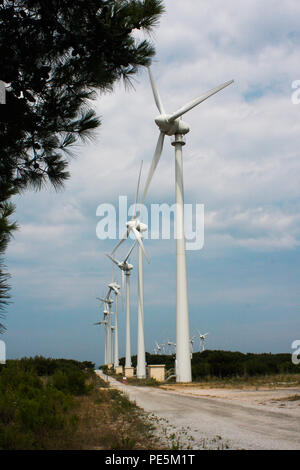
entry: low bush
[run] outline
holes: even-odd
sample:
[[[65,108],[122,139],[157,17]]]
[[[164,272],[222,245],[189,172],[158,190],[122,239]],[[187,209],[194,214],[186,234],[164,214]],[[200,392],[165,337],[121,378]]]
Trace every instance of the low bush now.
[[[68,361],[61,361],[57,363],[45,359],[47,365],[55,363],[55,367],[47,368],[46,372],[51,373],[52,377],[40,377],[42,358],[37,358],[36,363],[33,359],[16,361],[7,361],[7,364],[0,367],[0,450],[21,449],[39,449],[48,448],[50,441],[54,439],[58,431],[63,432],[67,429],[70,433],[75,430],[78,419],[71,411],[76,406],[75,397],[79,395],[87,394],[92,385],[85,385],[90,376],[90,369],[77,364],[76,361],[69,361],[70,369],[66,368]],[[62,371],[58,367],[58,363],[62,367]]]
[[[64,391],[62,392],[69,393],[75,395],[82,395],[88,393],[88,388],[86,384],[86,377],[84,373],[80,370],[72,370],[64,372],[59,370],[54,373],[52,380],[53,386],[59,390]]]

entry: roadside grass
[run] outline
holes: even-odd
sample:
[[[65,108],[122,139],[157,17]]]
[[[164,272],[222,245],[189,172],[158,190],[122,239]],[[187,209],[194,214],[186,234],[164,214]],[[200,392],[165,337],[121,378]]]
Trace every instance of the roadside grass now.
[[[175,450],[226,450],[230,449],[230,445],[229,441],[223,439],[221,436],[217,435],[213,437],[204,437],[199,431],[199,435],[191,432],[191,428],[188,426],[177,427],[170,423],[168,419],[156,416],[154,413],[149,414],[149,419],[156,424],[156,428],[160,430],[160,438],[166,449]]]
[[[152,378],[139,379],[135,377],[131,377],[133,378],[127,378],[126,381],[129,385],[140,386],[160,387],[159,386],[160,384],[156,379]],[[122,382],[123,378],[123,376],[119,374],[110,373],[109,375],[120,382]]]
[[[79,419],[76,433],[73,438],[72,448],[76,449],[101,450],[144,450],[162,448],[154,434],[154,426],[147,418],[145,413],[126,397],[126,395],[117,390],[108,388],[103,388],[103,382],[100,378],[96,378],[99,382],[99,387],[95,387],[88,396],[83,397],[80,401],[80,407],[77,411],[77,415]]]
[[[273,374],[275,375],[253,376],[241,376],[224,378],[210,377],[197,381],[193,381],[192,383],[182,384],[170,383],[161,385],[162,388],[173,389],[185,387],[192,388],[215,388],[238,389],[252,389],[267,388],[271,389],[275,388],[296,387],[300,386],[300,378],[299,374]]]
[[[292,401],[292,402],[296,401],[300,401],[300,395],[296,395],[298,394],[290,396],[289,396],[278,398],[277,401]],[[300,403],[299,404],[300,406]]]

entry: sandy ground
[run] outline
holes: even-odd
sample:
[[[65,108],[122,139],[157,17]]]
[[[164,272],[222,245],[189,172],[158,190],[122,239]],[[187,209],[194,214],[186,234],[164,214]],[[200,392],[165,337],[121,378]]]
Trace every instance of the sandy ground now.
[[[300,388],[282,387],[274,389],[260,387],[259,389],[231,389],[209,388],[209,389],[184,386],[185,387],[175,386],[163,386],[162,388],[166,390],[172,391],[181,395],[188,395],[198,397],[204,397],[219,398],[227,400],[233,400],[237,403],[252,405],[262,405],[270,409],[275,410],[279,408],[283,408],[294,411],[292,412],[300,418]],[[298,400],[292,399],[296,396],[299,396]]]
[[[150,419],[156,424],[159,434],[164,441],[170,445],[180,449],[266,449],[300,449],[300,400],[292,400],[291,397],[300,396],[300,388],[289,388],[249,390],[241,389],[206,389],[186,386],[182,387],[169,385],[162,388],[150,387],[137,387],[126,385],[109,378],[112,386],[122,390],[133,400],[150,415]],[[103,378],[103,373],[96,371]]]

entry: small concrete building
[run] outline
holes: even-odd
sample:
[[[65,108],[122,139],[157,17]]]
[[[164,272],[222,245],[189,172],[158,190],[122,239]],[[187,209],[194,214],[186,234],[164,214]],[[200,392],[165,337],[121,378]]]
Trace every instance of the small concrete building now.
[[[161,364],[159,365],[148,365],[149,377],[152,378],[153,378],[159,382],[164,382],[165,380],[165,371],[166,365]]]
[[[115,369],[116,374],[119,375],[123,375],[123,366],[117,366]]]
[[[132,367],[125,367],[125,377],[130,378],[132,378],[134,375],[134,368]]]

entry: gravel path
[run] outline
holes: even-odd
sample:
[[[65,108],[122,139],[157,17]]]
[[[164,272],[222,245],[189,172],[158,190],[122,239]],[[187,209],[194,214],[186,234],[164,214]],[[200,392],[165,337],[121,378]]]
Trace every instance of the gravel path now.
[[[156,424],[162,439],[180,449],[221,449],[225,448],[234,449],[300,449],[300,410],[299,401],[286,408],[283,396],[300,393],[299,388],[279,393],[277,403],[276,398],[276,391],[272,390],[271,397],[268,390],[258,392],[259,397],[258,402],[255,398],[255,392],[250,393],[248,402],[245,398],[247,391],[224,391],[226,398],[219,391],[219,396],[212,395],[215,391],[203,394],[203,390],[189,392],[189,390],[168,390],[151,387],[137,387],[123,384],[109,377],[111,386],[119,389],[128,395],[129,399],[136,402],[138,406],[150,413],[150,417]],[[102,378],[106,378],[101,371],[96,371]],[[288,406],[292,402],[287,401]]]

